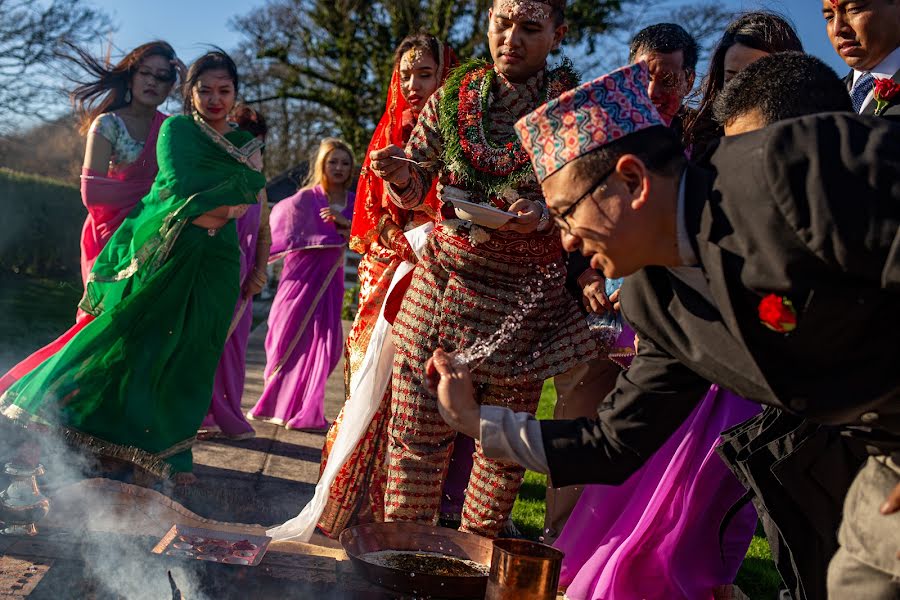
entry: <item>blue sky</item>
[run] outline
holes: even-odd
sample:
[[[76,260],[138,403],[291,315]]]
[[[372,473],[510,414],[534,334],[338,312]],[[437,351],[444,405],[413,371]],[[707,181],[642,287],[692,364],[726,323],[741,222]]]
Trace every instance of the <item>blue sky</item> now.
[[[181,58],[187,63],[203,53],[210,44],[230,50],[240,42],[240,36],[231,29],[228,22],[235,17],[247,14],[255,7],[264,6],[264,0],[155,0],[151,3],[135,0],[86,0],[91,4],[110,15],[117,30],[110,39],[119,52],[113,51],[114,57],[142,43],[155,39],[164,39],[172,44]],[[824,21],[821,15],[821,0],[722,0],[724,5],[736,11],[763,8],[776,11],[787,16],[796,27],[807,51],[821,58],[842,76],[848,69],[832,49],[825,33]],[[107,40],[97,40],[96,45],[87,49],[99,56],[105,51]],[[67,101],[61,98],[58,110],[63,111],[69,107]],[[177,106],[165,106],[162,110],[175,111]],[[674,4],[682,3],[687,4],[687,0],[669,0]],[[599,76],[601,73],[585,73],[584,76]]]
[[[214,44],[230,50],[241,38],[227,26],[232,17],[249,13],[256,6],[263,6],[263,1],[215,0],[155,0],[151,3],[135,0],[88,0],[94,5],[110,14],[118,28],[112,39],[116,47],[126,50],[151,39],[162,38],[173,44],[181,57],[187,62],[204,52],[203,44]],[[788,16],[797,28],[807,51],[823,59],[842,75],[846,68],[831,48],[825,33],[820,0],[724,0],[723,4],[737,11],[758,8],[772,9]]]

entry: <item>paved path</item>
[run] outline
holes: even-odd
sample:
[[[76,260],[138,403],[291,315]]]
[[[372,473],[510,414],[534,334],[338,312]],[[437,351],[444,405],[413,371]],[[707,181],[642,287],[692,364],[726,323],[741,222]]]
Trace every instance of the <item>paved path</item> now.
[[[253,439],[242,441],[215,439],[199,442],[194,449],[195,471],[199,482],[192,487],[175,490],[175,498],[195,513],[214,520],[269,525],[280,523],[296,515],[312,496],[318,476],[324,433],[309,433],[287,430],[272,424],[253,421],[257,436]],[[264,322],[255,329],[250,338],[247,359],[247,378],[242,407],[245,412],[253,407],[262,392],[265,361],[264,342],[267,329]],[[343,360],[329,378],[326,389],[325,414],[330,423],[336,418],[344,402]],[[351,323],[344,322],[345,336]]]

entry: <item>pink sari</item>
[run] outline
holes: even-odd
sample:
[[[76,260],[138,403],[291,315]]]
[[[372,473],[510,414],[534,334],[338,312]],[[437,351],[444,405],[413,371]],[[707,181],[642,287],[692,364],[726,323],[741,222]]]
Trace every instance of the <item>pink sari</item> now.
[[[116,172],[102,175],[88,169],[83,169],[81,179],[81,190],[82,200],[88,212],[82,231],[81,248],[81,264],[82,278],[85,283],[94,262],[106,243],[131,211],[150,190],[158,169],[156,158],[156,145],[159,129],[167,116],[157,111],[151,124],[150,132],[145,142],[143,150],[135,161]],[[91,316],[78,309],[75,324],[58,338],[34,353],[16,365],[0,378],[0,394],[4,393],[16,381],[31,371],[62,348],[84,327],[93,320]]]
[[[256,405],[248,414],[249,418],[273,422],[291,429],[325,429],[328,425],[324,415],[325,382],[339,362],[343,347],[341,312],[344,290],[343,267],[346,242],[333,223],[326,223],[319,215],[320,209],[328,206],[328,198],[320,185],[310,189],[304,189],[274,205],[270,217],[272,236],[270,262],[284,257],[284,266],[268,320],[269,329],[265,344],[267,359],[264,391]],[[347,195],[347,206],[340,212],[348,219],[352,218],[355,196],[352,192]]]

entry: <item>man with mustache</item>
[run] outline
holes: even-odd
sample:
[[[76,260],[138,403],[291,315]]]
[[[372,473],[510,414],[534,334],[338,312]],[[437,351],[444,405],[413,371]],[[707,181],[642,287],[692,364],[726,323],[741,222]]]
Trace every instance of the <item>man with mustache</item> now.
[[[548,55],[561,44],[566,32],[564,0],[495,0],[489,12],[488,42],[494,65],[474,60],[460,66],[426,104],[405,151],[393,145],[371,153],[371,169],[387,182],[392,200],[403,209],[418,209],[436,176],[444,218],[431,233],[394,324],[393,337],[396,353],[393,369],[385,519],[435,523],[454,432],[440,417],[435,399],[426,389],[424,367],[436,345],[452,350],[469,349],[503,329],[508,334],[478,360],[473,371],[480,400],[487,405],[506,405],[532,414],[537,408],[543,381],[597,354],[587,323],[566,291],[563,252],[527,155],[515,135],[513,124],[547,100],[578,84],[570,67],[547,68]],[[478,446],[465,496],[461,530],[496,538],[509,515],[525,472],[516,463],[487,459]],[[498,209],[517,215],[500,227],[488,218]],[[453,202],[471,203],[465,214],[454,214]]]
[[[712,174],[687,165],[678,142],[663,124],[646,93],[647,67],[633,64],[550,102],[518,124],[567,250],[581,249],[607,277],[628,276],[621,290],[623,314],[640,338],[639,354],[592,420],[540,422],[498,407],[480,407],[472,401],[467,373],[440,349],[432,364],[441,376],[437,388],[442,415],[457,429],[479,439],[487,456],[516,460],[531,469],[549,473],[555,485],[586,483],[620,484],[668,438],[698,401],[710,380],[747,398],[818,424],[833,427],[865,444],[870,456],[845,498],[841,540],[850,562],[832,562],[828,578],[833,597],[842,598],[841,590],[866,584],[864,598],[896,598],[900,571],[900,359],[895,346],[900,319],[900,125],[841,112],[804,117],[724,139],[711,159]],[[827,497],[829,467],[805,473],[803,505],[844,499]],[[582,135],[572,136],[572,125],[580,127]]]
[[[823,12],[828,36],[837,53],[852,70],[845,79],[856,112],[863,114],[876,114],[893,118],[900,118],[900,0],[823,0]],[[876,95],[880,93],[891,97],[880,107]],[[879,90],[892,88],[896,89],[893,93]]]

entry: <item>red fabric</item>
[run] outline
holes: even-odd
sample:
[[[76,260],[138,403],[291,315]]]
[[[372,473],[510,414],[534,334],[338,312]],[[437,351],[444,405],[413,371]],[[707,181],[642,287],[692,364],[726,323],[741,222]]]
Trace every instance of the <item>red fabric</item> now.
[[[356,209],[352,219],[350,245],[351,249],[361,254],[366,253],[370,244],[379,234],[378,228],[382,218],[387,214],[395,224],[401,225],[407,222],[406,211],[390,201],[384,189],[383,180],[371,172],[369,154],[390,145],[404,147],[416,123],[417,115],[413,114],[401,91],[401,84],[399,70],[395,68],[391,79],[385,112],[377,127],[367,150],[358,183]],[[440,78],[442,84],[457,62],[454,52],[448,46],[444,45]],[[432,208],[435,214],[439,213],[440,203],[437,198],[436,180],[423,203]]]
[[[95,319],[92,315],[79,311],[76,323],[58,338],[49,344],[38,350],[16,365],[0,378],[0,394],[4,393],[17,381],[30,372],[46,360],[54,355],[62,348],[82,329]]]
[[[160,127],[168,116],[158,111],[152,122],[143,150],[136,160],[119,171],[107,173],[98,173],[85,168],[82,172],[81,187],[82,201],[88,212],[83,228],[81,243],[81,264],[83,281],[86,281],[94,262],[102,249],[130,212],[149,191],[158,171],[156,156],[156,144]]]
[[[393,326],[397,315],[401,307],[406,292],[412,281],[414,270],[410,270],[397,284],[385,300],[384,316],[387,322]]]

